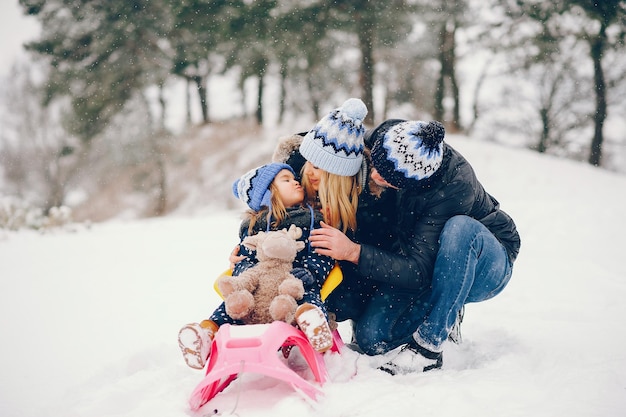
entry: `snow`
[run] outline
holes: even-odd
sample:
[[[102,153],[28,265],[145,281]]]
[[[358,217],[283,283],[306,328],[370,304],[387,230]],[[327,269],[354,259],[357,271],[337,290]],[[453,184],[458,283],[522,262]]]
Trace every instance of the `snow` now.
[[[117,220],[69,231],[58,230],[42,234],[29,231],[0,233],[0,412],[3,417],[203,416],[212,414],[250,416],[479,416],[623,416],[626,412],[626,339],[623,320],[626,315],[626,265],[622,260],[626,227],[623,212],[626,202],[626,177],[577,163],[452,135],[448,140],[469,158],[484,185],[516,220],[523,242],[510,285],[494,300],[466,306],[462,345],[445,345],[443,370],[393,377],[375,369],[384,358],[362,356],[350,351],[325,356],[331,380],[322,387],[324,394],[317,402],[308,401],[282,381],[246,373],[195,414],[188,409],[187,399],[204,374],[184,365],[175,337],[181,325],[206,318],[220,300],[212,288],[214,278],[227,267],[227,257],[235,242],[240,213],[236,211],[135,221]],[[348,339],[348,328],[342,325],[341,332]]]

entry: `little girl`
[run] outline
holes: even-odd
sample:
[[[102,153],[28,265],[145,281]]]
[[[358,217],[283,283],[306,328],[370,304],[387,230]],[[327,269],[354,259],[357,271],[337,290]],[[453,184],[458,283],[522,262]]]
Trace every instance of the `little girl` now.
[[[303,331],[316,351],[323,352],[329,349],[333,342],[325,308],[320,295],[321,286],[334,265],[334,259],[316,254],[308,244],[308,238],[311,230],[319,225],[323,218],[322,214],[304,203],[305,195],[304,190],[295,177],[295,173],[289,165],[281,163],[270,163],[249,171],[233,184],[233,194],[249,207],[239,231],[240,242],[248,235],[253,235],[261,231],[277,230],[287,228],[293,224],[302,229],[302,238],[307,247],[298,253],[293,265],[292,274],[303,281],[305,292],[296,313],[296,322]],[[179,345],[187,365],[196,369],[203,369],[209,356],[211,343],[221,324],[244,324],[240,321],[233,319],[226,312],[222,302],[209,319],[186,325],[179,332]],[[258,262],[254,253],[240,243],[238,252],[246,257],[236,264],[233,273],[235,277]]]

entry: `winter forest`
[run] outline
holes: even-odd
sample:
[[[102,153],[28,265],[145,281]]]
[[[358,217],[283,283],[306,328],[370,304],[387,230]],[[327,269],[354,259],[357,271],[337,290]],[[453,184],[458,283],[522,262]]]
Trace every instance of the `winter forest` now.
[[[115,217],[149,217],[184,211],[190,206],[213,205],[229,208],[229,184],[219,186],[209,180],[217,170],[227,178],[231,167],[247,168],[256,153],[259,163],[266,162],[277,136],[303,130],[347,97],[360,97],[367,105],[369,127],[388,118],[442,120],[448,132],[579,161],[611,171],[625,172],[626,152],[626,0],[561,0],[548,2],[537,0],[396,0],[390,1],[210,0],[18,0],[22,14],[39,22],[39,36],[23,45],[30,59],[16,62],[0,88],[0,228],[40,228],[68,221],[100,221]],[[256,140],[257,150],[246,150]],[[245,162],[236,159],[247,151]]]
[[[623,318],[626,314],[626,264],[622,261],[626,225],[626,0],[229,0],[2,0],[0,7],[0,384],[1,417],[205,417],[212,416],[333,417],[426,416],[449,417],[620,417],[626,415],[626,356]],[[360,97],[368,107],[366,129],[390,118],[442,121],[446,130],[445,141],[467,157],[481,182],[515,220],[523,243],[510,283],[502,294],[486,302],[468,304],[462,326],[463,344],[446,343],[442,370],[391,376],[377,369],[390,357],[363,355],[349,349],[323,356],[330,377],[315,402],[281,381],[247,372],[197,412],[191,410],[188,401],[204,372],[188,368],[181,357],[176,335],[183,324],[203,318],[222,300],[213,289],[214,279],[227,268],[244,207],[232,194],[232,181],[251,168],[268,162],[280,137],[306,131],[349,97]],[[6,50],[25,21],[34,30],[19,42],[19,57],[7,59]],[[305,377],[310,371],[294,353],[288,365]],[[349,323],[342,322],[339,329],[345,341],[352,339]]]

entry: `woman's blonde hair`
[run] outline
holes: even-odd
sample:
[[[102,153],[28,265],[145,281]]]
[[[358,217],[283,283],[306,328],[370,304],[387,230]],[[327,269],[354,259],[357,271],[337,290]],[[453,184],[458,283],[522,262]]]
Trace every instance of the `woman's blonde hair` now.
[[[271,214],[274,221],[269,226],[276,230],[287,216],[287,211],[283,202],[280,198],[278,189],[273,181],[269,187],[271,194]],[[256,223],[261,219],[267,217],[269,210],[267,207],[263,207],[258,211],[248,210],[246,213],[246,217],[250,219],[248,230],[248,233],[251,234]]]
[[[320,206],[325,222],[330,225],[345,232],[349,230],[355,231],[357,226],[356,218],[356,214],[358,203],[358,197],[361,191],[360,182],[358,175],[352,176],[342,176],[330,173],[322,170],[320,176],[319,189],[317,193],[313,190],[306,175],[302,175],[302,184],[305,190],[307,201]]]

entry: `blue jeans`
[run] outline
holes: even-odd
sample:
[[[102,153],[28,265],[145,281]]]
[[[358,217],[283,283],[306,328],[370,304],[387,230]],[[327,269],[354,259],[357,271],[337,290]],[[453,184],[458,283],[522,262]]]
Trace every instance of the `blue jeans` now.
[[[435,262],[431,287],[421,293],[389,285],[379,284],[370,287],[372,293],[369,301],[362,304],[363,309],[349,318],[354,319],[354,340],[364,352],[371,355],[384,353],[413,340],[425,348],[435,352],[441,351],[443,343],[447,338],[461,308],[467,303],[484,301],[497,295],[508,284],[512,271],[512,266],[505,248],[483,224],[467,216],[455,216],[446,223],[440,237],[440,246]]]

